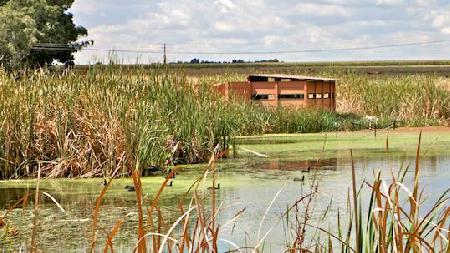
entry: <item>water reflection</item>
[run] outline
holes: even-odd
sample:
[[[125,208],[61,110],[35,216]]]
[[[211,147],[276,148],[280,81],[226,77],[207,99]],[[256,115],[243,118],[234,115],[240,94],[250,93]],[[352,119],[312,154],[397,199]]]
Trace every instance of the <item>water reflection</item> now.
[[[30,194],[32,189],[24,188],[0,188],[0,210],[5,209],[10,206],[12,206],[21,199],[25,196]]]
[[[261,170],[270,170],[291,171],[296,171],[309,172],[312,170],[319,170],[317,169],[326,170],[336,170],[338,166],[338,158],[327,158],[325,159],[319,159],[300,161],[285,161],[277,159],[272,159],[268,161],[264,161],[250,165],[250,167]]]

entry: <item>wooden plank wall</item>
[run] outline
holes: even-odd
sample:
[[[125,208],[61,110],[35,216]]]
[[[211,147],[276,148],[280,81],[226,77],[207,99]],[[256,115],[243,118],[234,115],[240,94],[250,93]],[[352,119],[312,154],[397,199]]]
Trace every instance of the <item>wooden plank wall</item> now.
[[[335,81],[311,80],[307,81],[275,82],[255,82],[251,83],[247,82],[231,82],[224,84],[214,86],[215,89],[226,97],[234,96],[242,99],[245,101],[252,101],[252,95],[259,94],[268,95],[270,99],[254,101],[265,106],[285,106],[295,108],[301,108],[305,107],[314,108],[322,108],[332,110],[336,110],[336,100]],[[288,95],[290,94],[304,94],[304,99],[279,99],[277,95]],[[309,94],[314,94],[315,98],[309,100]]]

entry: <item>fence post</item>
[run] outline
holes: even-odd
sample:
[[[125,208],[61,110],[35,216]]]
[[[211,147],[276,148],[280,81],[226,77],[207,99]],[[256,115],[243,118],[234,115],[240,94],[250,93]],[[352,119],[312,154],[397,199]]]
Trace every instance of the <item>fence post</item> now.
[[[376,139],[377,135],[377,123],[375,123],[374,126],[374,136]]]

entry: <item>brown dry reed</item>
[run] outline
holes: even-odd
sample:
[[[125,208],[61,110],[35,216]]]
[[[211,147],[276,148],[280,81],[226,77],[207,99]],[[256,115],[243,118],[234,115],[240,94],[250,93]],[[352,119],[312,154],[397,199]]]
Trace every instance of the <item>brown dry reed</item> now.
[[[338,78],[337,95],[338,110],[346,114],[322,111],[281,108],[274,110],[233,100],[224,102],[210,89],[213,83],[246,78],[242,75],[230,74],[192,78],[177,72],[168,73],[163,69],[136,68],[132,71],[124,67],[101,68],[91,67],[84,73],[69,73],[64,75],[42,71],[24,76],[19,80],[0,70],[0,178],[36,177],[38,160],[42,165],[42,177],[89,177],[110,175],[120,164],[119,175],[131,175],[134,168],[141,170],[150,165],[162,165],[171,155],[170,142],[180,142],[179,163],[195,163],[207,161],[215,145],[230,136],[268,133],[317,132],[364,128],[366,123],[360,115],[380,116],[379,127],[387,127],[395,119],[402,125],[448,124],[450,116],[450,89],[448,80],[435,76],[415,75],[409,76],[370,77],[366,75],[340,72],[325,72],[317,74]]]

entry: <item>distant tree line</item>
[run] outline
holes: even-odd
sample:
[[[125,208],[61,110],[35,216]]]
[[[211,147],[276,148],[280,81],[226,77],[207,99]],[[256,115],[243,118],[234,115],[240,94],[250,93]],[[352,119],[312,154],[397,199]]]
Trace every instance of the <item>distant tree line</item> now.
[[[267,59],[251,61],[239,60],[233,59],[235,60],[227,61],[217,61],[201,60],[197,58],[195,58],[189,61],[183,61],[171,62],[171,64],[228,64],[247,63],[251,64],[252,63],[275,63],[282,62],[277,59]]]
[[[75,25],[73,21],[73,15],[67,11],[75,0],[0,0],[0,66],[8,70],[20,69],[25,67],[29,68],[42,67],[52,63],[55,60],[65,64],[72,65],[74,60],[73,53],[89,43],[77,41],[81,36],[87,36],[87,31],[84,27]]]

